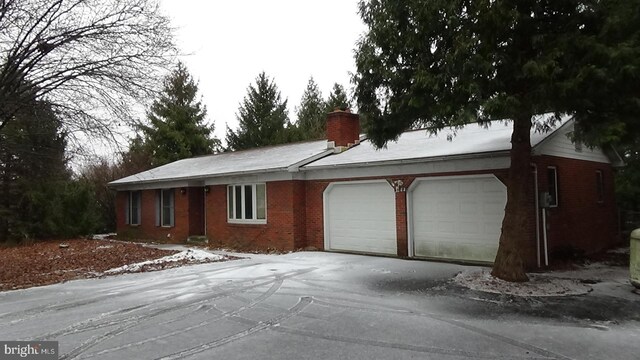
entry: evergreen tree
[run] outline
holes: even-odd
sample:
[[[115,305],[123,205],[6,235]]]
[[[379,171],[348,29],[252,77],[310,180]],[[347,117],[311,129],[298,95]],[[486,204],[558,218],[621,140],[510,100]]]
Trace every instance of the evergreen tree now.
[[[492,275],[511,281],[527,281],[522,254],[531,248],[525,229],[531,225],[530,204],[533,186],[530,174],[531,152],[530,133],[536,113],[556,112],[556,119],[563,114],[573,115],[576,121],[576,136],[589,140],[616,140],[636,122],[640,105],[640,0],[530,0],[476,1],[462,0],[408,1],[373,0],[360,2],[360,15],[369,29],[356,48],[355,92],[359,110],[368,120],[367,134],[378,147],[397,137],[402,131],[418,124],[436,131],[446,126],[455,126],[477,121],[484,122],[494,119],[511,119],[513,123],[512,145],[505,216]]]
[[[312,76],[311,77],[303,94],[301,99],[300,106],[296,109],[297,119],[296,125],[300,135],[301,139],[321,139],[325,137],[326,110],[325,112],[326,106],[320,91]]]
[[[327,99],[325,103],[325,113],[328,113],[338,109],[342,110],[351,109],[351,104],[349,100],[346,92],[343,86],[335,82],[332,90]]]
[[[45,238],[64,236],[75,236],[92,232],[95,228],[96,221],[93,195],[86,184],[72,179],[71,172],[68,167],[65,151],[67,136],[61,129],[62,123],[54,113],[49,104],[41,101],[34,101],[32,105],[17,112],[9,123],[0,130],[0,241]]]
[[[249,85],[246,96],[240,106],[236,116],[240,127],[235,131],[227,127],[226,139],[229,150],[240,150],[268,145],[285,143],[290,141],[292,127],[288,119],[287,106],[287,100],[282,101],[280,93],[274,81],[269,79],[263,71],[257,76],[255,85]]]
[[[162,94],[159,99],[155,100],[147,114],[149,125],[140,125],[143,135],[143,144],[132,144],[142,147],[151,154],[152,166],[158,166],[178,160],[195,156],[210,154],[217,150],[220,145],[220,141],[212,137],[214,126],[205,124],[206,108],[202,103],[201,99],[197,99],[198,86],[182,63],[178,63],[177,67],[165,80]]]

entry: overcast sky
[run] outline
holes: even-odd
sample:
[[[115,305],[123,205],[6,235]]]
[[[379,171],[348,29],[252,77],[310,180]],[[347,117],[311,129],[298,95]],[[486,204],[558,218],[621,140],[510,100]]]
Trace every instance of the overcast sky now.
[[[171,18],[176,31],[176,41],[182,53],[187,54],[181,57],[191,73],[199,82],[199,90],[207,107],[209,121],[214,121],[218,138],[224,139],[227,124],[234,130],[237,126],[236,114],[240,103],[247,92],[247,88],[262,70],[275,80],[283,99],[287,99],[291,121],[295,121],[295,112],[309,77],[313,76],[325,98],[336,81],[347,88],[351,87],[349,73],[355,71],[353,52],[357,40],[365,29],[357,13],[357,0],[325,0],[321,1],[293,0],[243,0],[221,1],[191,0],[162,0],[163,11]]]

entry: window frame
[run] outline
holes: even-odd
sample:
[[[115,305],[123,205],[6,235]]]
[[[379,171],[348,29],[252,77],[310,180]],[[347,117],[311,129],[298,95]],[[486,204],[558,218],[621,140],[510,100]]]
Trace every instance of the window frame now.
[[[127,217],[128,215],[127,224],[133,226],[137,226],[141,225],[141,191],[129,191],[128,204],[128,212]],[[134,207],[134,201],[135,203],[135,211],[137,219],[136,223],[133,221]],[[134,194],[137,195],[134,199]]]
[[[602,170],[597,170],[595,171],[596,177],[596,201],[599,205],[600,204],[604,203],[605,198],[604,193],[604,175]]]
[[[554,208],[558,207],[559,203],[558,179],[558,172],[556,166],[547,166],[547,187],[550,198],[549,207]],[[550,171],[553,171],[553,187],[550,180]],[[550,201],[555,199],[555,202]]]
[[[266,183],[244,183],[242,184],[231,184],[227,185],[227,212],[227,222],[234,224],[267,224],[267,190]],[[262,219],[258,218],[259,207],[258,200],[258,187],[260,186],[264,187],[264,218]],[[246,195],[248,186],[251,190],[251,207],[252,217],[248,219],[246,213],[248,208],[246,207],[247,201]],[[237,189],[241,189],[239,195]],[[241,218],[237,218],[239,214]],[[238,201],[240,206],[238,208]]]

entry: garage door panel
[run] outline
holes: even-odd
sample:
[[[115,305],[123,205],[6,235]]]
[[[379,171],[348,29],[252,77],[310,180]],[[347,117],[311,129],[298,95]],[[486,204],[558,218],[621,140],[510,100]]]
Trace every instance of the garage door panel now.
[[[479,213],[480,206],[481,205],[476,202],[462,201],[460,204],[459,210],[461,215],[477,216]]]
[[[464,181],[466,182],[460,182],[458,190],[461,193],[476,193],[477,191],[478,184],[475,182]]]
[[[357,183],[350,183],[332,184],[325,195],[325,209],[326,213],[325,234],[325,244],[328,250],[350,251],[387,254],[397,254],[396,228],[395,221],[395,195],[392,188],[385,182]]]
[[[418,180],[409,194],[411,198],[411,220],[414,255],[418,257],[426,257],[491,262],[495,259],[506,201],[506,188],[499,180],[492,176],[457,177],[437,178]],[[455,189],[444,193],[444,189]]]
[[[503,193],[505,192],[505,188],[504,184],[497,179],[492,179],[494,180],[488,180],[483,182],[483,192],[487,194],[494,193],[492,194],[499,193]]]

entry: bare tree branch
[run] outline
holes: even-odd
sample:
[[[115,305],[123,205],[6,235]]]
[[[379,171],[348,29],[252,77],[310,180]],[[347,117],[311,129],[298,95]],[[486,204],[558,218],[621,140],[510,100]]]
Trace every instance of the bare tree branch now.
[[[113,137],[111,124],[132,121],[132,106],[151,97],[174,60],[176,52],[169,20],[160,14],[158,0],[0,0],[0,130],[21,109],[36,100],[46,100],[62,119],[67,132],[97,135],[107,138]]]

